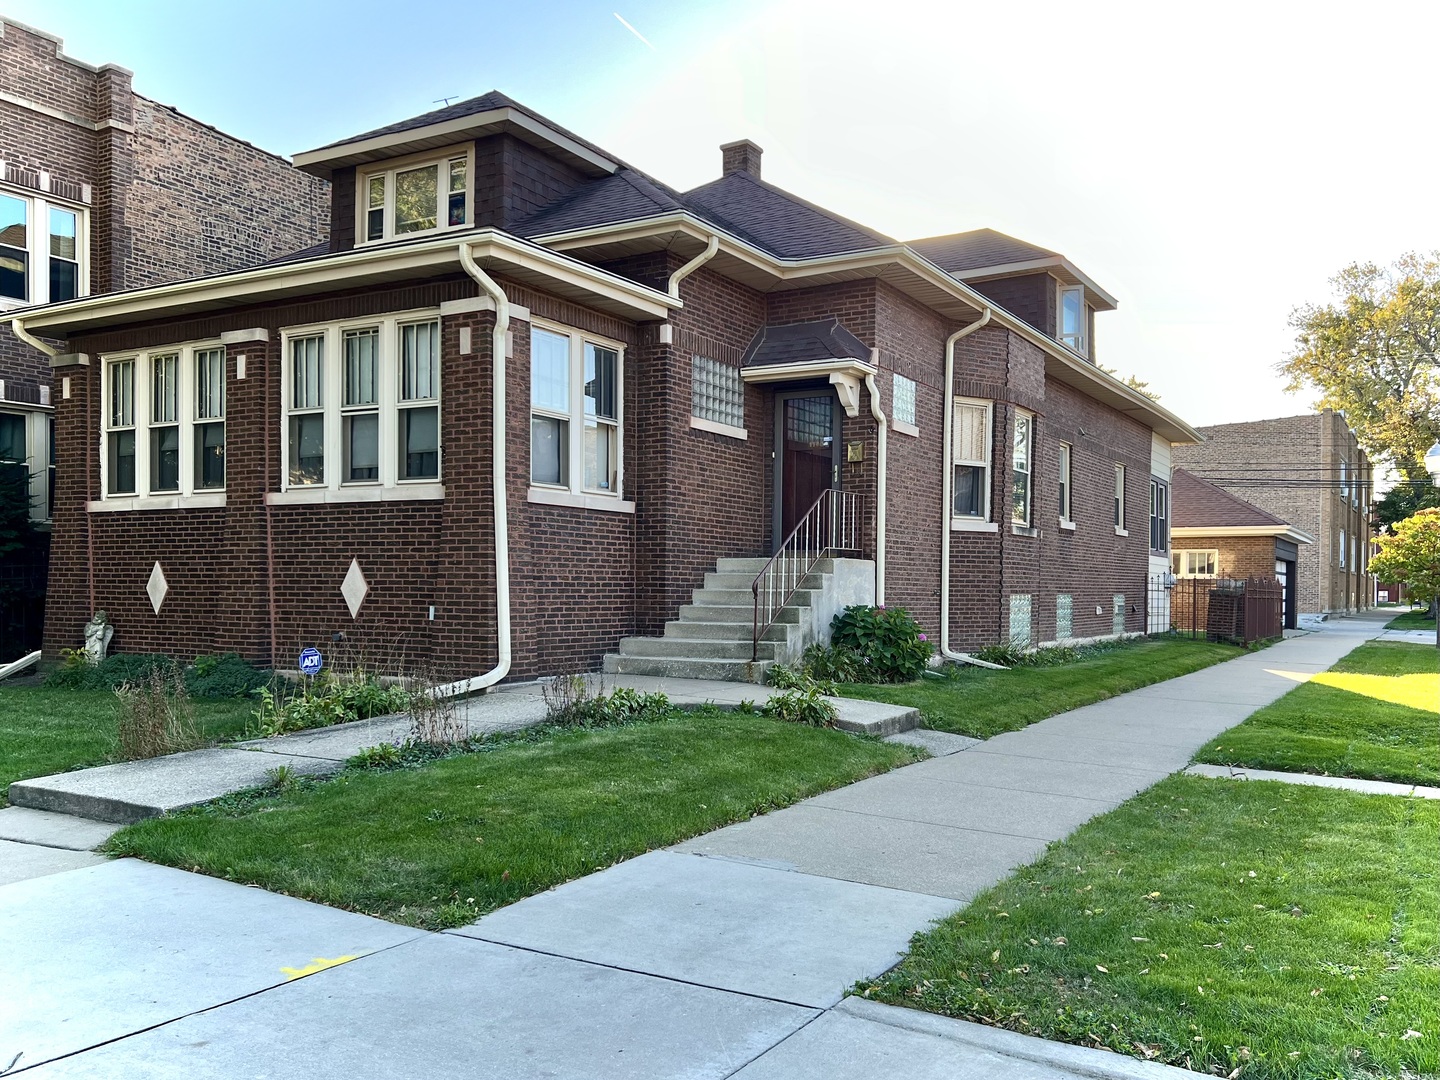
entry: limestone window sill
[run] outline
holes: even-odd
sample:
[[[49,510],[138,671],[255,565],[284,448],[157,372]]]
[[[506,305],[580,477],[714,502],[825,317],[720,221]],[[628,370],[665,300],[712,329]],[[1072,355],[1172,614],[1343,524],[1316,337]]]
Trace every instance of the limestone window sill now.
[[[996,523],[967,518],[951,518],[951,530],[957,532],[998,533],[998,524]]]
[[[748,441],[748,433],[747,429],[709,420],[699,417],[691,416],[689,425],[692,429],[704,431],[743,441]]]
[[[223,491],[188,495],[165,495],[110,497],[88,502],[86,508],[89,513],[215,508],[225,508],[226,496]]]
[[[527,492],[527,501],[534,504],[566,507],[604,512],[632,514],[636,511],[634,502],[607,495],[579,493],[561,490],[532,487]]]
[[[892,428],[896,433],[918,438],[920,434],[918,426],[903,421],[895,420],[892,423]]]
[[[391,486],[378,485],[333,488],[319,486],[290,488],[284,491],[265,493],[265,504],[273,506],[333,504],[440,500],[445,498],[445,489],[442,483],[417,483]]]
[[[1039,538],[1040,532],[1037,528],[1012,524],[1011,531],[1013,535],[1034,538]]]
[[[1117,526],[1114,531],[1116,536],[1124,537],[1128,537],[1129,535],[1128,531],[1121,527]]]
[[[1060,518],[1058,527],[1062,530],[1073,532],[1077,529],[1076,523],[1074,521]]]

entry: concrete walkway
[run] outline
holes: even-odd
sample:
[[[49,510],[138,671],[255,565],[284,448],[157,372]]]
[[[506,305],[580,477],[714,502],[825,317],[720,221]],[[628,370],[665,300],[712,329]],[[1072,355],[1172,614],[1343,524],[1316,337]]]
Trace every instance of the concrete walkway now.
[[[1380,628],[1380,622],[1355,618],[1235,660],[985,741],[625,863],[509,906],[454,932],[429,934],[183,872],[122,860],[0,887],[0,1070],[16,1052],[35,1077],[487,1077],[865,1078],[881,1075],[934,1078],[1194,1077],[1181,1070],[844,997],[849,984],[882,973],[903,954],[910,936],[1040,853],[1046,844],[1187,763],[1196,747],[1328,666]]]
[[[1217,778],[1281,782],[1306,786],[1318,786],[1370,794],[1379,794],[1440,800],[1440,787],[1300,773],[1254,769],[1236,766],[1197,764],[1186,769],[1186,774]]]

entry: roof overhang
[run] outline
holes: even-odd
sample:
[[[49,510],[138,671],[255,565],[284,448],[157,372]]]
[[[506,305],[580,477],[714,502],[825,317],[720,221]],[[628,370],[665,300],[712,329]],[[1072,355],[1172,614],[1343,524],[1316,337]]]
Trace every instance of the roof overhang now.
[[[1042,272],[1051,274],[1064,283],[1083,287],[1092,306],[1099,310],[1115,310],[1118,306],[1118,301],[1066,258],[1058,255],[1007,264],[952,271],[953,275],[963,281],[981,281],[1023,276]]]
[[[448,147],[459,141],[506,133],[555,155],[588,175],[597,176],[612,174],[619,168],[619,163],[603,155],[569,135],[516,108],[502,107],[416,128],[386,133],[296,154],[292,161],[298,169],[329,180],[337,169]]]
[[[1298,544],[1312,544],[1316,542],[1313,536],[1286,524],[1273,525],[1193,527],[1172,526],[1170,532],[1171,538],[1186,539],[1212,537],[1225,538],[1263,537],[1271,536]]]
[[[740,369],[741,380],[748,383],[771,383],[840,376],[846,376],[862,380],[878,372],[875,366],[850,357],[844,357],[826,360],[744,367]]]
[[[967,325],[989,308],[995,320],[1045,353],[1046,374],[1116,409],[1173,443],[1199,443],[1202,436],[1179,417],[1006,310],[903,244],[801,260],[779,259],[689,213],[674,210],[647,218],[536,237],[536,242],[559,251],[584,251],[589,258],[604,260],[663,249],[688,257],[701,251],[712,234],[720,238],[720,247],[708,267],[762,292],[814,287],[823,284],[864,279],[882,280],[953,321]]]
[[[463,273],[459,249],[466,246],[484,269],[564,298],[632,320],[664,319],[681,303],[662,292],[496,230],[487,229],[464,234],[322,256],[123,292],[99,295],[4,313],[0,321],[21,320],[27,332],[60,338],[126,324],[190,316],[353,289]]]

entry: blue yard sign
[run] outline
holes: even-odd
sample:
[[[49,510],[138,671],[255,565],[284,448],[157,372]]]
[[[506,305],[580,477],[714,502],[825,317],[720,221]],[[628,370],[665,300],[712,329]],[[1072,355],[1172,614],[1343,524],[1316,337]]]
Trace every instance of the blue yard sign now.
[[[305,676],[315,676],[323,666],[323,660],[322,655],[318,649],[311,647],[307,647],[299,654],[299,669]]]

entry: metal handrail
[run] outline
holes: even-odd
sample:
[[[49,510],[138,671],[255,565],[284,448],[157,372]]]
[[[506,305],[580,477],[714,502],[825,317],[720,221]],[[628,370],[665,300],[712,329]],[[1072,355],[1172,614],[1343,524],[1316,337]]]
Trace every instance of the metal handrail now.
[[[752,582],[753,610],[752,662],[757,661],[760,641],[821,559],[838,552],[860,553],[863,523],[862,510],[863,496],[833,488],[822,493]]]

